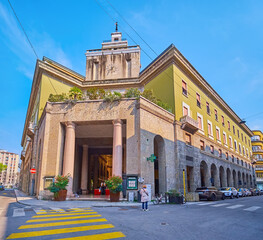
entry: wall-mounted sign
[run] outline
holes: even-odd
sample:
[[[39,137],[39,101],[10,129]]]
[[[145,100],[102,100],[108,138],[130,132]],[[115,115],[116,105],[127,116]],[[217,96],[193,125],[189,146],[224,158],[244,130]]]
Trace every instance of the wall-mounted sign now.
[[[151,155],[148,159],[147,157],[147,161],[149,161],[154,162],[156,158],[157,157],[153,154],[151,154]]]
[[[36,169],[35,168],[31,168],[30,171],[31,174],[36,174]]]
[[[137,190],[138,188],[138,180],[137,176],[127,176],[127,190]]]

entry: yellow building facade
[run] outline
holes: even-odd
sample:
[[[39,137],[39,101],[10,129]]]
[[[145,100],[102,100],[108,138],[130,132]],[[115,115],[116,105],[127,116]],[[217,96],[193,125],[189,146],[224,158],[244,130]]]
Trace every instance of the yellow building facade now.
[[[259,189],[263,189],[263,135],[262,131],[258,130],[253,130],[253,132],[254,136],[251,139],[252,143],[253,159],[255,162],[255,168],[256,180],[257,188]]]

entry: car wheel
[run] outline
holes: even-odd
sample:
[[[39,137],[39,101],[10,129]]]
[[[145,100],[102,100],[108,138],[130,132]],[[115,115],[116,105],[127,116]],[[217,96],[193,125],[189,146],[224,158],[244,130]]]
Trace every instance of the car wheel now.
[[[234,197],[232,193],[230,197],[232,200]]]
[[[225,194],[222,194],[222,198],[220,199],[225,200]]]
[[[216,199],[216,195],[214,194],[212,194],[210,199],[211,201],[215,201]]]

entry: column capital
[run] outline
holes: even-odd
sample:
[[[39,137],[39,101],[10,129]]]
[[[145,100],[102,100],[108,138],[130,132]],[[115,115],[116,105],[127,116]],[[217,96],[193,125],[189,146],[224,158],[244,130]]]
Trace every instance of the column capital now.
[[[85,145],[82,145],[83,149],[88,149],[88,145],[87,144],[83,144]]]
[[[66,122],[65,125],[67,128],[71,128],[75,129],[76,125],[76,124],[70,121],[68,122]]]
[[[122,126],[123,122],[121,119],[116,119],[111,122],[115,125],[121,124]]]

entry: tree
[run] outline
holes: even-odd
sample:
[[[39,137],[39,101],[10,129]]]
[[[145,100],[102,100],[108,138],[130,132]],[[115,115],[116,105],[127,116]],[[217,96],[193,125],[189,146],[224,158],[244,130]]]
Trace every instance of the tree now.
[[[0,173],[3,173],[1,172],[7,169],[7,166],[2,163],[0,163]]]

